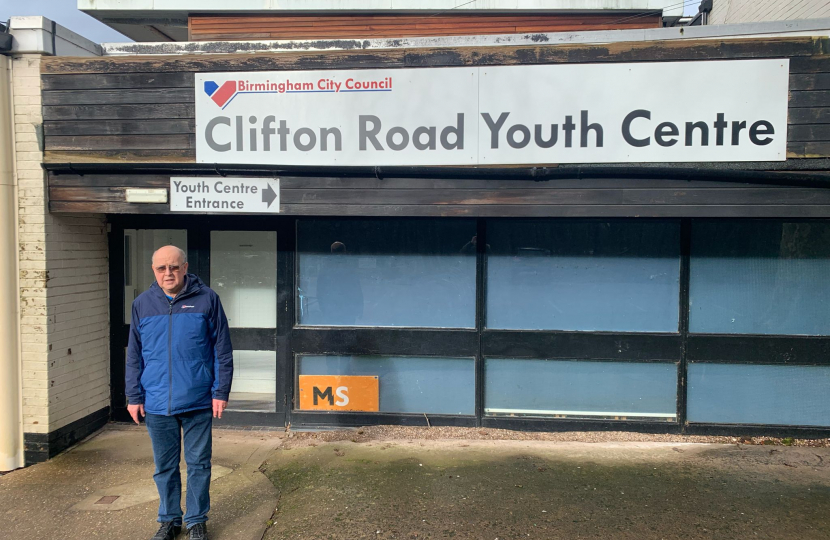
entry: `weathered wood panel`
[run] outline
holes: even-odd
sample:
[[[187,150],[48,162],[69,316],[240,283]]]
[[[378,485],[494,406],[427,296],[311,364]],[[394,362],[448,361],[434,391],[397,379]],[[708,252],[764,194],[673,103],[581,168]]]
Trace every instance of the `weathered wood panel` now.
[[[56,105],[43,107],[43,121],[56,120],[93,120],[112,119],[135,120],[141,118],[155,118],[162,119],[195,118],[195,105],[191,103],[184,104],[178,103],[171,104],[150,104],[134,105],[130,104],[114,105]]]
[[[794,142],[788,143],[787,158],[814,158],[830,156],[830,141],[815,141],[811,142]]]
[[[301,15],[223,16],[190,16],[188,28],[190,41],[254,39],[276,39],[285,40],[438,36],[580,31],[620,29],[656,28],[661,26],[661,14],[652,12],[632,13],[533,14],[525,13],[491,15],[485,14],[433,14],[429,15],[407,14],[386,15],[352,14],[305,16]]]
[[[814,108],[790,108],[788,112],[788,122],[790,125],[797,124],[817,124],[830,123],[830,108],[826,107],[818,107]]]
[[[814,124],[810,125],[790,125],[788,128],[788,141],[795,142],[803,142],[830,141],[830,124]]]
[[[105,75],[97,73],[42,75],[42,90],[46,92],[56,90],[123,89],[168,88],[193,88],[195,77],[194,72],[166,72],[164,73],[109,73]]]
[[[43,125],[44,135],[48,137],[57,136],[107,135],[180,134],[195,134],[195,118],[186,118],[184,119],[146,119],[124,120],[104,120],[92,122],[86,120],[64,121],[45,121]],[[52,140],[48,138],[50,149]]]
[[[194,138],[184,136],[194,133],[194,71],[276,70],[469,65],[690,60],[729,58],[790,58],[791,67],[789,112],[788,159],[811,159],[830,156],[830,65],[827,57],[830,41],[822,38],[799,37],[770,40],[717,40],[623,43],[601,45],[537,46],[487,48],[455,48],[379,51],[296,52],[249,55],[201,55],[83,58],[46,58],[42,63],[45,162],[51,164],[84,163],[178,163],[195,161]],[[740,164],[745,168],[781,168],[780,164]],[[712,164],[698,164],[702,168],[711,168]]]
[[[100,90],[86,90],[82,92],[75,90],[43,91],[43,105],[71,105],[100,104],[104,105],[119,104],[155,104],[178,103],[194,103],[194,87],[189,88],[171,89],[144,88],[133,91],[126,91],[122,89]]]
[[[463,206],[441,205],[355,206],[333,205],[281,205],[281,214],[286,215],[308,216],[423,217],[642,217],[694,217],[727,218],[741,217],[748,218],[830,218],[830,207],[822,205],[806,206],[755,205],[751,206],[659,206],[603,205],[599,206],[583,205],[535,206],[521,205]],[[111,202],[75,202],[53,201],[50,205],[50,211],[58,213],[121,213],[144,214],[170,214],[169,205],[157,204],[134,204]]]
[[[44,164],[54,163],[69,164],[87,163],[91,164],[100,163],[110,164],[115,163],[165,163],[170,164],[195,162],[195,148],[183,150],[166,150],[162,151],[156,150],[96,150],[72,151],[48,150],[44,152]]]
[[[281,212],[307,215],[506,216],[615,215],[625,208],[624,215],[661,216],[807,216],[830,215],[830,189],[798,187],[770,187],[733,183],[647,179],[596,178],[559,180],[543,182],[504,180],[459,180],[424,178],[327,178],[281,177]],[[168,212],[167,205],[129,204],[125,202],[126,187],[169,187],[169,175],[57,175],[49,173],[50,209],[57,212],[85,212],[142,213],[150,210]],[[219,176],[204,176],[207,181],[219,180]]]
[[[159,135],[161,134],[127,135],[113,136],[99,135],[51,136],[50,141],[50,150],[85,150],[93,147],[99,150],[130,150],[143,149],[166,150],[185,150],[195,148],[195,134],[187,134]]]
[[[321,69],[345,69],[471,65],[501,65],[563,63],[699,60],[738,58],[791,58],[794,63],[799,60],[802,71],[791,71],[795,73],[830,72],[826,63],[812,57],[830,49],[827,38],[798,37],[769,40],[754,39],[738,40],[712,40],[614,43],[598,45],[544,45],[479,48],[472,47],[407,49],[380,51],[345,51],[207,55],[82,57],[46,57],[40,65],[43,74],[103,73],[150,73]]]

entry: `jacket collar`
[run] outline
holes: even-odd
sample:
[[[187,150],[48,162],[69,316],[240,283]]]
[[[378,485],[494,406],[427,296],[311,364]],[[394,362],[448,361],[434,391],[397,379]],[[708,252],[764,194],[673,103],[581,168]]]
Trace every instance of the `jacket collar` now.
[[[188,296],[197,292],[204,287],[204,284],[199,277],[194,274],[188,273],[185,277],[185,285],[172,301],[173,302],[181,298]],[[168,301],[167,296],[158,284],[158,283],[154,281],[149,288],[166,301]]]

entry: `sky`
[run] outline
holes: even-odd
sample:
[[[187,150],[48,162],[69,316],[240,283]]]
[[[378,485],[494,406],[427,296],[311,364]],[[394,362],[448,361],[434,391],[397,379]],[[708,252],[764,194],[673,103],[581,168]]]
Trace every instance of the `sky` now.
[[[82,12],[76,9],[77,0],[0,0],[0,20],[5,21],[11,16],[42,15],[96,43],[107,42],[122,42],[133,41]],[[684,13],[688,15],[696,14],[700,0],[685,0],[684,6]],[[684,0],[677,0],[678,4]]]
[[[25,16],[38,15],[46,17],[96,43],[107,42],[124,42],[132,40],[77,9],[77,0],[0,0],[0,20],[5,21],[11,16]]]

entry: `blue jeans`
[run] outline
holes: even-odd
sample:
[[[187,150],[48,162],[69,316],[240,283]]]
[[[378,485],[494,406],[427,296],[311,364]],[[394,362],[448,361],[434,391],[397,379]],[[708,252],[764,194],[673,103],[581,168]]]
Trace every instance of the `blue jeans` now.
[[[170,416],[146,414],[145,421],[152,443],[155,466],[154,478],[160,497],[158,521],[163,522],[173,521],[176,525],[182,525],[180,460],[182,433],[184,440],[184,453],[187,466],[187,476],[186,513],[184,520],[190,528],[195,524],[206,522],[210,505],[209,486],[211,475],[212,435],[212,409],[203,409]]]

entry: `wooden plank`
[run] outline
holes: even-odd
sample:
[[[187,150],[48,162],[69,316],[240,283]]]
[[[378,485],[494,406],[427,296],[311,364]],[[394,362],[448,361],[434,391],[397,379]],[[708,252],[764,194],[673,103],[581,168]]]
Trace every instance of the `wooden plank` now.
[[[425,67],[475,65],[504,65],[570,63],[629,62],[766,58],[809,56],[815,53],[818,46],[812,39],[790,38],[776,41],[764,40],[727,40],[644,42],[625,42],[586,46],[531,46],[494,48],[483,54],[481,49],[468,48],[446,49],[414,49],[407,52],[406,67]]]
[[[127,149],[162,150],[195,149],[195,134],[174,134],[162,135],[157,134],[153,135],[99,135],[89,136],[85,135],[71,136],[51,136],[45,138],[45,149],[50,150],[122,150]]]
[[[281,203],[285,204],[404,205],[456,205],[460,206],[493,205],[661,205],[689,204],[694,205],[742,205],[775,204],[787,205],[822,204],[830,205],[830,190],[820,189],[773,188],[748,187],[744,189],[705,189],[685,190],[663,189],[585,189],[468,190],[456,189],[432,190],[405,190],[391,189],[375,190],[355,189],[297,190],[281,188]]]
[[[830,141],[830,124],[813,124],[809,125],[792,125],[788,127],[788,141],[793,142],[807,142]]]
[[[85,120],[63,121],[44,121],[43,126],[44,135],[48,138],[52,136],[87,135],[129,135],[152,134],[162,135],[167,134],[190,134],[195,133],[195,119],[190,118],[186,119],[147,119],[125,120],[103,120],[93,121]]]
[[[155,163],[159,164],[180,163],[195,163],[195,150],[191,149],[183,150],[117,150],[83,151],[68,151],[48,150],[44,151],[43,162],[47,164],[94,163]]]
[[[281,188],[294,190],[361,189],[377,190],[382,189],[438,190],[449,189],[478,190],[497,190],[615,189],[677,189],[688,190],[714,188],[719,190],[744,189],[751,187],[746,184],[705,181],[694,181],[648,178],[592,178],[554,179],[547,181],[492,179],[399,178],[349,177],[302,177],[280,176]],[[81,175],[64,173],[58,174],[50,170],[48,174],[49,185],[60,187],[168,187],[171,174],[101,174],[93,173]],[[213,172],[199,174],[182,173],[187,176],[202,176],[208,181],[221,178]]]
[[[810,73],[806,74],[791,74],[789,80],[789,87],[791,91],[806,90],[830,90],[830,73]]]
[[[112,202],[126,202],[126,187],[97,187],[93,188],[89,187],[49,187],[49,197],[50,201],[84,202],[99,202],[103,201]]]
[[[594,206],[588,205],[532,206],[463,206],[441,205],[432,206],[420,205],[373,206],[363,205],[280,205],[281,213],[285,215],[345,216],[440,217],[656,217],[700,217],[721,218],[736,217],[759,218],[771,217],[790,218],[830,218],[830,206],[818,205],[813,206],[761,205],[735,206],[619,206],[610,205]],[[142,214],[171,214],[168,204],[139,204],[112,202],[84,202],[50,201],[50,211],[58,213],[119,213]]]
[[[830,72],[830,57],[820,51],[816,51],[815,55],[801,58],[790,58],[790,74],[815,73],[826,73]],[[816,38],[816,43],[820,44],[827,41],[828,38]]]
[[[830,90],[819,90],[815,91],[794,91],[790,92],[789,107],[797,108],[825,107],[830,106]]]
[[[788,143],[787,150],[787,158],[818,158],[830,156],[830,142],[821,141],[819,142],[794,142]]]
[[[43,107],[43,121],[60,120],[102,120],[106,119],[125,120],[133,120],[141,118],[171,119],[186,118],[195,118],[195,104],[162,104],[156,105],[152,104],[136,105],[124,104],[122,105],[59,105]]]
[[[383,206],[367,207],[344,205],[336,205],[316,207],[308,205],[281,205],[281,213],[289,215],[352,216],[364,216],[460,217],[464,216],[475,217],[830,217],[830,206],[705,206],[701,207],[689,206],[616,206],[612,205],[596,206],[587,205],[535,206],[471,206],[461,207],[448,205],[430,206]]]
[[[473,47],[354,51],[262,53],[254,54],[101,57],[97,58],[62,57],[45,57],[40,64],[44,74],[58,73],[181,72],[332,69],[470,65],[654,61],[717,59],[734,58],[765,58],[810,56],[822,52],[822,40],[806,37],[768,39],[670,41],[658,42],[631,42],[594,45],[520,46],[492,48],[477,48]]]
[[[747,184],[646,178],[574,178],[552,179],[544,181],[501,179],[497,178],[487,179],[404,178],[348,178],[326,177],[290,177],[280,176],[281,189],[313,189],[317,190],[336,189],[419,189],[432,190],[457,189],[542,190],[575,189],[692,189],[708,188],[729,189],[735,188],[744,189]]]
[[[191,16],[189,20],[194,32],[204,28],[226,27],[237,28],[253,27],[258,28],[278,25],[287,27],[332,26],[379,24],[408,25],[419,22],[439,24],[474,24],[487,25],[497,23],[514,24],[518,22],[558,22],[578,24],[623,24],[631,20],[660,18],[660,14],[653,12],[627,13],[622,15],[618,13],[581,13],[577,14],[559,13],[554,14],[521,12],[513,14],[480,14],[462,15],[458,14],[438,15],[401,14],[387,15],[369,14],[318,16],[284,15],[232,16]]]
[[[680,205],[703,206],[741,206],[772,205],[791,206],[806,205],[810,206],[823,205],[830,207],[830,189],[756,188],[719,190],[715,189],[681,190],[663,189],[569,189],[547,190],[459,190],[455,189],[437,190],[309,190],[281,189],[281,204],[328,207],[333,205],[354,206],[478,206],[574,206],[578,205],[601,206],[671,206]],[[125,186],[80,186],[62,187],[50,183],[50,200],[83,202],[108,201],[123,201]]]
[[[788,124],[792,125],[813,124],[823,124],[830,123],[830,107],[820,108],[790,108],[788,111]]]
[[[161,187],[168,188],[170,184],[169,175],[146,175],[128,174],[124,175],[90,174],[86,175],[66,174],[56,174],[50,171],[48,174],[48,184],[50,188],[59,187],[97,188],[106,187],[119,187],[124,188],[128,187],[157,188]]]
[[[252,32],[270,32],[297,38],[311,33],[327,36],[373,32],[387,34],[404,32],[415,33],[430,31],[447,34],[451,32],[457,35],[477,34],[484,32],[512,33],[519,31],[547,31],[552,29],[575,30],[645,28],[657,27],[660,16],[651,16],[615,22],[611,19],[551,18],[544,19],[520,18],[501,20],[486,19],[416,18],[409,20],[338,20],[307,22],[298,22],[284,19],[275,21],[265,21],[254,24],[223,24],[201,25],[193,32],[194,37],[201,39],[208,35],[226,35],[230,37]]]
[[[41,75],[42,89],[46,91],[58,90],[119,89],[172,88],[193,88],[195,77],[194,72],[166,72],[164,73],[111,73],[104,75],[95,73],[83,74],[45,74]]]
[[[85,57],[47,57],[41,64],[41,73],[121,73],[125,72],[140,73],[232,71],[297,70],[328,69],[358,69],[404,67],[405,50],[391,50],[389,51],[342,51],[240,54],[201,55],[96,57],[95,62]]]
[[[155,104],[178,103],[194,103],[195,99],[193,87],[189,88],[173,88],[157,89],[151,88],[128,90],[102,90],[88,89],[83,91],[75,90],[47,91],[42,92],[43,105],[59,105],[110,104]]]
[[[116,214],[120,213],[137,214],[170,214],[169,204],[140,204],[120,202],[82,202],[60,201],[50,201],[49,206],[50,212],[63,213],[112,213]]]

